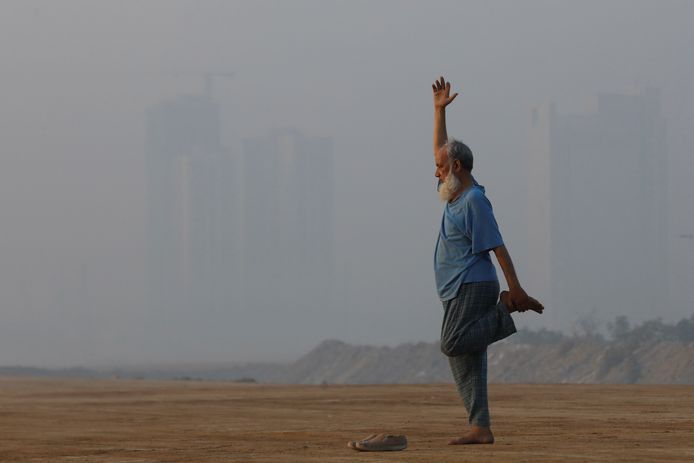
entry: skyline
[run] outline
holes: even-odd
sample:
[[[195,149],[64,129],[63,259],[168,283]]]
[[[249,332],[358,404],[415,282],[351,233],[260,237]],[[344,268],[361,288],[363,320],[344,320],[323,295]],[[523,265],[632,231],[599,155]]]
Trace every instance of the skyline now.
[[[549,326],[560,326],[562,315],[591,306],[593,311],[602,310],[600,305],[615,307],[622,305],[638,313],[648,313],[660,304],[669,305],[667,240],[668,234],[666,122],[660,112],[660,98],[658,89],[649,87],[625,93],[599,93],[590,110],[582,113],[562,113],[551,103],[531,110],[529,181],[529,251],[532,256],[530,269],[532,276],[542,287],[539,295],[554,311],[548,313]],[[639,289],[647,287],[649,291],[639,294]]]
[[[694,8],[689,2],[523,2],[442,2],[435,12],[416,2],[192,2],[102,3],[66,0],[58,5],[49,1],[4,2],[0,10],[0,62],[4,63],[0,114],[2,235],[0,365],[60,366],[160,362],[286,360],[297,357],[326,338],[338,338],[350,343],[395,345],[406,341],[431,341],[438,336],[441,308],[435,296],[432,265],[434,242],[442,208],[436,197],[431,138],[431,82],[442,73],[461,94],[448,110],[449,134],[466,142],[475,154],[475,177],[486,187],[521,281],[530,293],[540,290],[530,274],[528,181],[529,139],[533,107],[552,100],[561,114],[582,114],[595,93],[621,93],[630,86],[659,88],[667,127],[668,291],[671,303],[646,313],[627,307],[598,307],[596,318],[603,323],[625,314],[635,323],[660,316],[669,322],[690,316],[694,308],[694,240],[683,238],[694,233],[691,174],[694,170],[694,64],[688,57],[694,34],[689,24]],[[243,155],[243,140],[267,137],[276,129],[292,127],[309,137],[333,139],[334,300],[317,313],[295,307],[280,314],[297,325],[288,334],[295,344],[261,343],[251,339],[264,328],[260,313],[188,314],[196,324],[172,326],[186,348],[172,354],[171,339],[147,328],[162,322],[147,306],[147,220],[146,110],[160,102],[205,91],[205,71],[234,73],[232,78],[216,79],[211,89],[219,106],[219,144],[235,157]],[[239,347],[215,343],[199,345],[209,334],[250,338]],[[590,312],[582,308],[564,315],[560,327],[567,331]],[[543,327],[543,318],[520,317],[518,327]]]

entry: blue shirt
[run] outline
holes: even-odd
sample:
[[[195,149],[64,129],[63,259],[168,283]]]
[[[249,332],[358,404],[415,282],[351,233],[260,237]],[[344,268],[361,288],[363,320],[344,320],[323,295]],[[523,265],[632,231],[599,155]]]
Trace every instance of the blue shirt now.
[[[443,302],[456,297],[460,288],[463,283],[487,281],[497,281],[496,271],[488,251],[504,244],[490,202],[485,195],[485,188],[476,182],[452,202],[447,202],[444,210],[434,256],[434,266],[436,283],[439,296]]]

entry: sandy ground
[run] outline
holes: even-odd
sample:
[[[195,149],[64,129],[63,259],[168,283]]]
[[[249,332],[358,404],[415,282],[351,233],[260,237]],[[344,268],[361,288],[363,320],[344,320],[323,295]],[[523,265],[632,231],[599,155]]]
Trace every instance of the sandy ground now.
[[[452,385],[380,386],[289,386],[180,381],[71,380],[0,378],[0,461],[103,462],[401,462],[568,461],[694,461],[694,386],[506,385],[492,385],[490,389],[496,444],[483,446],[447,446],[448,439],[459,435],[466,425],[465,413]],[[378,431],[406,433],[411,444],[405,452],[361,453],[346,448],[346,441]]]

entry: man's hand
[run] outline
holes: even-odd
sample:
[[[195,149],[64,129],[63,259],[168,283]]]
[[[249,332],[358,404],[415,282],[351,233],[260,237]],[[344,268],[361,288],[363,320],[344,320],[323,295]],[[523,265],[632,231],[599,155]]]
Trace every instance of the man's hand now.
[[[504,273],[507,282],[510,288],[508,292],[502,292],[504,295],[502,302],[507,305],[511,312],[516,311],[523,312],[527,310],[532,310],[538,313],[542,313],[544,308],[540,302],[529,296],[521,286],[519,282],[510,256],[505,246],[501,245],[493,249],[496,255],[498,261]]]
[[[520,311],[526,311],[529,301],[529,296],[522,287],[518,286],[519,287],[510,288],[508,297],[511,308]]]
[[[523,312],[530,310],[537,312],[538,314],[542,314],[544,310],[543,305],[536,299],[527,295],[522,288],[518,287],[510,291],[502,291],[500,294],[500,301],[508,308],[509,313],[518,312]],[[515,297],[515,301],[511,299]]]
[[[450,89],[451,87],[450,82],[446,82],[442,76],[432,85],[434,106],[436,110],[442,110],[455,99],[458,95],[458,93],[454,93],[451,97],[450,94]]]

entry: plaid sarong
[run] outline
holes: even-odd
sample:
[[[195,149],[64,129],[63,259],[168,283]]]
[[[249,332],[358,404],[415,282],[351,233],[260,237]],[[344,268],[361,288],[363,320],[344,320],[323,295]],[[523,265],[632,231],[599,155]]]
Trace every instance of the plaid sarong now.
[[[441,351],[449,357],[449,363],[460,396],[469,414],[469,423],[478,426],[490,426],[490,421],[487,390],[487,346],[516,332],[513,320],[503,304],[497,303],[499,291],[498,281],[463,284],[456,298],[443,302],[444,312],[441,334]]]

